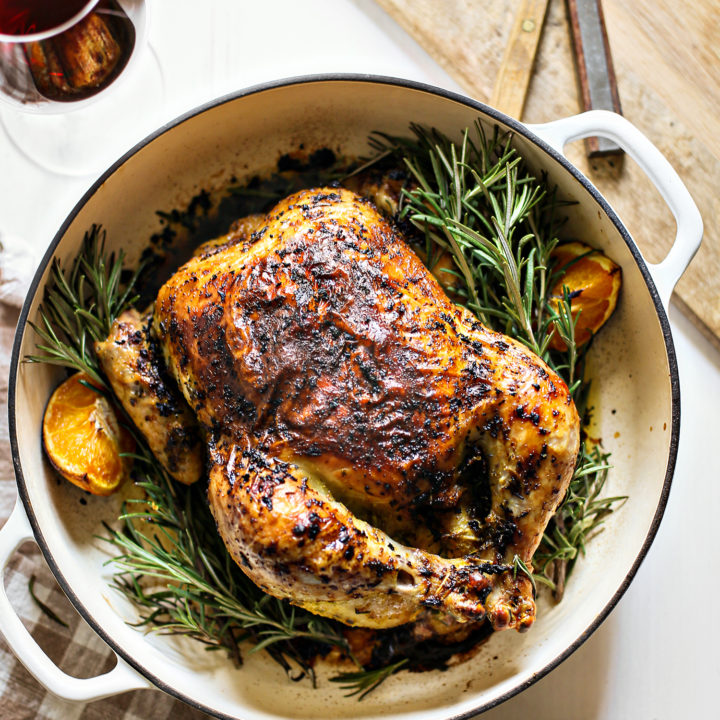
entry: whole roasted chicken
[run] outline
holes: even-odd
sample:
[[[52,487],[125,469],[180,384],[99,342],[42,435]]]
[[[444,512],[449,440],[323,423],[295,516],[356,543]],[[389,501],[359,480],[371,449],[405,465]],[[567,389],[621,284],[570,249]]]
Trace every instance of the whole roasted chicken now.
[[[454,304],[402,237],[369,200],[342,188],[304,190],[283,200],[263,218],[202,249],[160,289],[152,318],[120,318],[126,327],[101,354],[103,365],[121,400],[130,382],[142,396],[152,395],[153,379],[132,378],[139,356],[150,357],[169,374],[163,387],[176,382],[190,408],[170,414],[168,434],[194,415],[205,441],[209,471],[208,499],[223,541],[242,570],[267,593],[350,625],[382,629],[421,620],[437,628],[452,628],[488,619],[494,629],[528,629],[535,617],[531,582],[519,568],[530,564],[547,522],[564,495],[575,465],[579,442],[579,419],[565,383],[524,345],[485,328],[468,311]],[[198,460],[182,460],[180,475]],[[154,438],[167,464],[167,446]],[[155,433],[165,433],[160,418]]]

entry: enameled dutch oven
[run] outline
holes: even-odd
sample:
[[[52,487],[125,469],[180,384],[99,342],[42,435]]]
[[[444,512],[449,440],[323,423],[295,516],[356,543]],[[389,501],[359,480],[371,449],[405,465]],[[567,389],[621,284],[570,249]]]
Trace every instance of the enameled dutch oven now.
[[[42,653],[13,611],[0,582],[0,628],[22,662],[51,691],[64,698],[86,701],[135,688],[158,687],[209,713],[231,718],[456,718],[469,716],[495,705],[532,684],[576,650],[599,625],[626,590],[654,538],[666,504],[677,453],[680,413],[677,367],[666,310],[672,288],[700,244],[702,226],[698,211],[681,181],[656,148],[626,120],[612,113],[592,112],[530,128],[466,97],[408,81],[366,76],[323,76],[288,80],[251,89],[211,103],[158,130],[112,166],[83,197],[57,233],[36,274],[20,318],[12,358],[9,398],[9,426],[19,497],[14,513],[0,532],[0,560],[4,565],[19,543],[34,538],[74,607],[118,655],[116,668],[99,677],[78,680],[63,673]],[[375,130],[404,135],[410,122],[436,127],[455,138],[478,118],[489,129],[495,124],[514,131],[516,145],[534,170],[545,171],[565,199],[573,199],[566,232],[606,252],[623,268],[623,289],[618,309],[594,343],[589,364],[593,379],[596,431],[613,457],[607,492],[630,496],[627,502],[608,519],[604,532],[590,542],[587,555],[575,568],[562,603],[540,602],[537,621],[528,634],[499,633],[472,659],[443,672],[395,675],[359,704],[327,681],[329,671],[320,671],[318,688],[289,681],[282,670],[259,652],[237,670],[219,653],[201,653],[193,642],[144,633],[127,624],[136,618],[133,607],[110,588],[107,548],[94,538],[102,520],[115,520],[121,498],[89,498],[87,506],[78,505],[79,489],[55,482],[41,449],[41,422],[46,401],[63,374],[51,366],[21,363],[37,341],[27,321],[35,320],[53,257],[67,263],[78,251],[84,232],[95,222],[105,226],[110,248],[122,248],[135,259],[158,226],[157,210],[182,207],[199,191],[273,169],[280,155],[299,147],[330,147],[344,155],[366,156],[368,134]],[[561,155],[565,143],[594,134],[616,140],[644,169],[668,203],[677,220],[677,239],[663,263],[648,265],[621,222],[592,184]]]

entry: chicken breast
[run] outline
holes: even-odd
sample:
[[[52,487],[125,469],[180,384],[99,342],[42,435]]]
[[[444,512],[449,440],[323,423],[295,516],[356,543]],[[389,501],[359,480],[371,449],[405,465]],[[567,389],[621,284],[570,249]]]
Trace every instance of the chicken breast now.
[[[516,341],[488,330],[464,309],[455,305],[396,231],[368,201],[345,189],[324,188],[300,192],[281,201],[253,234],[253,244],[236,244],[186,263],[161,289],[156,302],[154,327],[168,367],[207,434],[210,466],[209,502],[223,540],[241,569],[266,592],[347,624],[378,628],[396,626],[432,614],[451,623],[476,622],[487,617],[495,629],[530,627],[536,610],[529,578],[517,571],[516,557],[529,565],[547,522],[564,495],[576,462],[580,422],[566,386],[541,360]]]

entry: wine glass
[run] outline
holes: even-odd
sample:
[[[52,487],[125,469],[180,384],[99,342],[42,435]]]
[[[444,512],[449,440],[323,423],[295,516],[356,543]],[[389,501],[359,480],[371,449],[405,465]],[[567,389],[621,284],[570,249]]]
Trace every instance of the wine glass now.
[[[64,175],[92,175],[105,168],[124,151],[154,128],[163,105],[164,85],[160,64],[147,41],[148,3],[139,0],[0,0],[0,119],[9,138],[22,154],[45,169]]]

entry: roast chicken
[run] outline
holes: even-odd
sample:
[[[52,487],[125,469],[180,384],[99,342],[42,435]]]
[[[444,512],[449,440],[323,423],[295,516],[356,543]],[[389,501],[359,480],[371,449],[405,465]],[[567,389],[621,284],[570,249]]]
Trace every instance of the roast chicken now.
[[[250,232],[237,232],[202,249],[161,287],[145,332],[153,335],[161,362],[189,405],[183,421],[199,426],[206,445],[209,505],[228,551],[243,571],[267,593],[352,626],[386,628],[428,619],[436,627],[454,627],[488,621],[494,629],[528,629],[535,617],[534,591],[526,573],[546,525],[565,493],[579,452],[579,418],[565,383],[520,342],[491,331],[451,300],[398,231],[369,200],[341,187],[304,190],[281,201],[263,218],[252,220]],[[104,366],[121,386],[112,358],[106,352]]]

